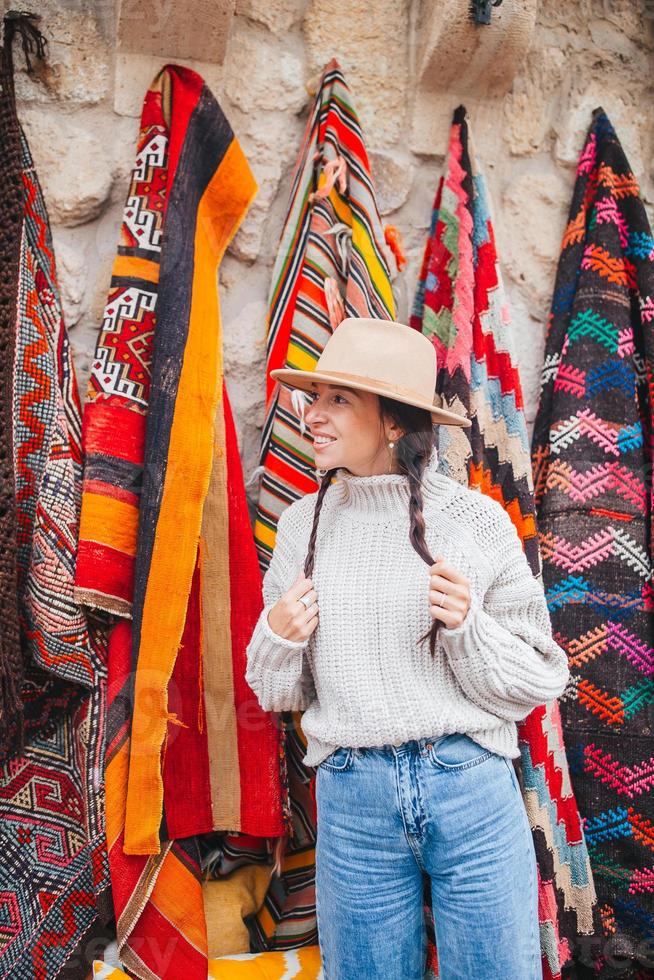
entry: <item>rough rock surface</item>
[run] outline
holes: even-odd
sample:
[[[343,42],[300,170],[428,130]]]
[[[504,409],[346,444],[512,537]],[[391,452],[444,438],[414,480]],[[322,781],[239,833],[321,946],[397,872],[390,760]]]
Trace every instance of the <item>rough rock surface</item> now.
[[[331,57],[340,59],[360,115],[383,212],[403,234],[408,265],[395,282],[400,319],[408,316],[451,116],[461,96],[442,82],[428,98],[420,81],[428,37],[424,24],[436,7],[453,10],[459,0],[434,5],[406,0],[378,0],[373,9],[365,0],[236,0],[223,59],[186,63],[201,73],[222,105],[247,154],[261,190],[223,262],[220,275],[226,378],[235,413],[246,477],[256,467],[263,416],[266,310],[271,272],[309,99],[307,87]],[[619,131],[654,221],[654,117],[651,112],[654,81],[654,5],[651,0],[540,0],[528,47],[500,94],[488,101],[487,76],[467,77],[469,107],[477,154],[485,169],[493,199],[496,233],[510,304],[529,421],[533,420],[539,388],[544,332],[557,258],[574,180],[574,168],[593,109],[601,103]],[[63,300],[83,393],[107,291],[144,92],[164,59],[117,49],[115,0],[41,0],[42,28],[49,40],[49,61],[28,77],[17,45],[19,113],[29,137],[53,223]],[[446,32],[445,63],[454,66],[467,56],[454,39],[470,36],[469,30]],[[492,15],[496,27],[510,20],[511,11],[526,8],[527,0],[507,0]],[[184,39],[171,36],[174,53],[168,60],[182,60]],[[194,0],[187,0],[186,9],[191,17]],[[416,135],[416,121],[426,123]]]

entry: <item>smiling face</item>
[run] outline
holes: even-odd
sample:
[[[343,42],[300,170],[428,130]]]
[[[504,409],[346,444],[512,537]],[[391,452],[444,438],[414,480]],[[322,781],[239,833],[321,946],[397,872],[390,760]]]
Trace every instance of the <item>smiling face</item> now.
[[[396,441],[403,433],[391,419],[381,417],[379,399],[376,394],[314,381],[312,391],[306,393],[310,403],[306,409],[304,417],[313,439],[316,467],[327,470],[342,466],[355,476],[365,476],[387,473],[389,469],[390,453],[387,442]]]

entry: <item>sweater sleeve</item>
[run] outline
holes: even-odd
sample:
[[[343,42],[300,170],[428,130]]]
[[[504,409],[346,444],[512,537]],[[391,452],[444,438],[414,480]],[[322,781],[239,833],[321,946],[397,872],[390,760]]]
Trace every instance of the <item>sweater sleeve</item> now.
[[[279,598],[292,584],[302,567],[302,561],[295,552],[286,517],[288,509],[280,516],[272,558],[263,580],[264,607],[258,619],[246,650],[247,661],[245,679],[255,694],[262,708],[267,711],[288,711],[305,710],[316,696],[310,667],[303,654],[307,642],[289,640],[277,635],[271,628],[268,621],[268,614]]]
[[[439,632],[450,666],[466,695],[478,706],[506,720],[518,721],[524,718],[536,707],[558,697],[564,691],[569,675],[567,654],[553,639],[550,616],[542,586],[533,575],[516,529],[508,514],[498,505],[488,517],[494,527],[487,553],[488,560],[496,564],[496,573],[481,603],[473,592],[469,609],[463,622],[452,630],[441,625]]]

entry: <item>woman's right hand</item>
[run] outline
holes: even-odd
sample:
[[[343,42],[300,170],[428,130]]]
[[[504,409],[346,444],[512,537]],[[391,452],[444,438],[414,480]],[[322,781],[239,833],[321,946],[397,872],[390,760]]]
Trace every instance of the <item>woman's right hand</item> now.
[[[292,586],[284,593],[270,610],[268,614],[268,623],[272,631],[282,638],[296,642],[308,640],[318,625],[318,613],[317,594],[314,589],[312,580],[305,577],[301,571]],[[311,602],[308,608],[299,599],[306,596]]]

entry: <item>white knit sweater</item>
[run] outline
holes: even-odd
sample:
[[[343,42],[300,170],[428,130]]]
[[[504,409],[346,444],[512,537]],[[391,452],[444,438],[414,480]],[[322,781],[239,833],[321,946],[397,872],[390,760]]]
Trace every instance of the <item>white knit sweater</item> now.
[[[300,724],[308,742],[303,763],[315,767],[338,746],[375,746],[455,732],[466,732],[484,747],[510,758],[518,756],[516,721],[525,718],[533,708],[561,695],[569,676],[566,654],[552,637],[551,623],[542,586],[533,576],[514,525],[500,503],[438,472],[435,449],[422,481],[427,545],[432,556],[442,555],[470,581],[471,606],[461,626],[449,630],[441,622],[434,659],[430,655],[428,641],[417,643],[433,622],[429,613],[429,568],[409,543],[408,478],[397,474],[354,477],[342,468],[325,495],[318,528],[313,579],[319,607],[319,624],[307,643],[288,641],[272,632],[267,615],[281,594],[290,587],[304,565],[317,491],[296,501],[281,514],[273,557],[263,580],[264,607],[248,645],[246,679],[265,711],[304,710]]]

